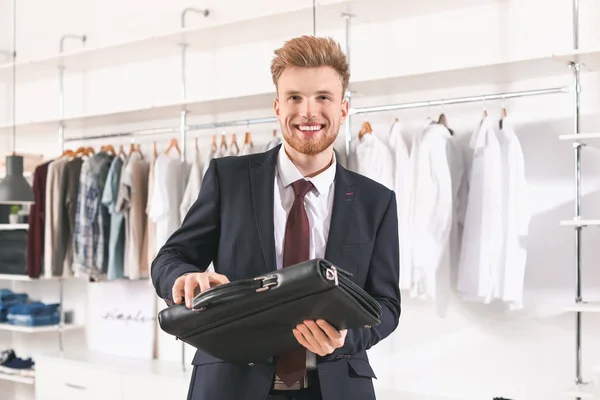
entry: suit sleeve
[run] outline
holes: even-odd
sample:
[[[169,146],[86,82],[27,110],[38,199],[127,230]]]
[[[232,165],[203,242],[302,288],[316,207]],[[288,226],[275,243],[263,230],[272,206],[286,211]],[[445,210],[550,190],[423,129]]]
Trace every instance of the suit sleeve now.
[[[388,336],[397,328],[401,311],[401,299],[399,285],[399,239],[397,209],[395,193],[390,190],[391,196],[376,234],[373,252],[364,288],[382,307],[381,324],[370,328],[359,328],[349,329],[343,346],[324,358],[325,361],[355,354],[369,349]]]
[[[217,252],[220,227],[220,202],[218,172],[216,160],[212,159],[206,172],[198,197],[190,209],[182,223],[181,227],[172,234],[157,254],[151,265],[151,274],[152,282],[159,297],[165,300],[168,305],[173,304],[172,291],[175,280],[182,275],[187,273],[204,272],[216,257]]]

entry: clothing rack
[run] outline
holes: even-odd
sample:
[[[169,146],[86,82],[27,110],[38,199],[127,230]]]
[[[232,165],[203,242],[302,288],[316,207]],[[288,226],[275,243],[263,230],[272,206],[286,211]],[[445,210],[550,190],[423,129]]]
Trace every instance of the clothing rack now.
[[[417,108],[499,100],[573,92],[573,130],[575,134],[579,134],[580,126],[580,62],[571,62],[570,66],[573,72],[573,83],[568,86],[533,90],[488,94],[473,96],[440,99],[367,107],[350,107],[348,119],[345,124],[344,136],[346,158],[349,154],[349,145],[352,138],[352,124],[351,117],[355,115]],[[62,150],[65,142],[122,137],[134,137],[163,134],[169,134],[179,132],[183,148],[181,159],[185,163],[185,145],[188,132],[202,130],[238,126],[273,123],[278,122],[276,117],[268,117],[199,124],[195,125],[186,125],[187,111],[183,105],[181,112],[181,119],[179,128],[170,127],[136,130],[81,137],[64,138],[62,122],[59,128],[59,140]],[[575,300],[576,304],[582,304],[581,285],[581,226],[576,226],[575,231],[575,271],[576,293]],[[581,146],[574,146],[575,166],[575,218],[581,218]],[[577,385],[583,384],[581,369],[582,360],[581,337],[581,311],[576,311],[576,346],[575,369],[576,377],[575,381]],[[579,20],[579,0],[573,0],[573,30],[574,48],[578,50]],[[346,21],[346,56],[350,62],[350,33],[352,14],[346,13],[341,15]],[[187,45],[182,43],[182,93],[185,101],[186,95],[186,74],[185,56]],[[60,66],[60,108],[62,117],[62,70]],[[182,366],[185,371],[184,348],[182,343]],[[351,93],[348,89],[346,97],[350,105]],[[208,16],[208,10],[192,10],[201,12]],[[182,25],[184,25],[184,17],[186,10],[182,14]],[[85,35],[80,37],[85,44]],[[317,28],[313,26],[313,33]],[[67,36],[77,38],[75,35]]]

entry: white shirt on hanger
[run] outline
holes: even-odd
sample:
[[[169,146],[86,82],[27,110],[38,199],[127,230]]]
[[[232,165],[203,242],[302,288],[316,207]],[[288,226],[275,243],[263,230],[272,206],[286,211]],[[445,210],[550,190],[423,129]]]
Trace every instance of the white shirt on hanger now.
[[[406,208],[408,205],[410,193],[410,156],[409,151],[403,136],[401,122],[395,121],[390,130],[390,135],[388,138],[388,145],[393,153],[394,163],[393,169],[394,183],[394,190],[396,194],[397,204],[397,213],[399,221],[399,244],[401,250],[404,246],[403,243],[408,235],[408,231],[406,229],[406,225],[403,219],[406,217]]]
[[[499,280],[501,272],[500,262],[502,250],[502,218],[502,164],[501,149],[490,118],[486,116],[481,122],[479,127],[472,136],[470,142],[470,147],[473,152],[473,161],[470,169],[468,203],[465,220],[458,274],[458,291],[463,295],[465,300],[487,303],[499,296],[500,292]]]
[[[511,310],[517,310],[523,308],[523,295],[525,272],[527,257],[526,241],[531,217],[531,207],[524,167],[524,157],[521,146],[510,118],[506,116],[503,120],[503,127],[498,133],[498,139],[500,144],[502,157],[502,229],[503,233],[500,263],[501,272],[500,277],[501,294],[500,298],[508,305]]]
[[[184,167],[179,159],[170,157],[169,155],[162,153],[156,158],[154,170],[155,178],[149,215],[152,221],[156,223],[156,246],[157,252],[160,250],[172,233],[180,227],[181,223],[179,210],[182,200],[184,188]]]
[[[182,222],[187,213],[198,197],[200,190],[203,177],[202,173],[203,169],[203,165],[202,165],[199,151],[195,151],[191,166],[189,177],[180,206],[180,218]]]
[[[356,137],[351,140],[350,145],[350,152],[348,160],[348,169],[374,180],[382,184],[393,191],[394,187],[394,178],[393,174],[394,166],[394,159],[391,151],[387,144],[377,137],[375,131],[370,134],[364,134],[362,138]]]
[[[411,194],[404,221],[405,231],[411,233],[405,237],[402,260],[405,265],[401,267],[401,289],[410,289],[411,296],[436,300],[440,297],[440,292],[448,293],[450,286],[448,279],[450,267],[450,239],[453,217],[453,187],[448,154],[452,136],[446,127],[429,120],[414,138],[410,159],[410,180]]]

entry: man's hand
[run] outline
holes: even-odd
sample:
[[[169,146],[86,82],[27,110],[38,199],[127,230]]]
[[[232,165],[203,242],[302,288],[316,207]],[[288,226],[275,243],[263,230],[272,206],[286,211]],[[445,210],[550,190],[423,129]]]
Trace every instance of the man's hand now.
[[[330,354],[336,349],[344,346],[347,330],[338,331],[332,326],[324,320],[318,320],[316,321],[308,320],[301,324],[297,325],[293,332],[298,342],[303,346],[312,352],[320,356],[324,356]]]
[[[186,306],[190,309],[192,306],[192,299],[198,294],[212,287],[229,282],[228,278],[224,275],[213,272],[205,272],[203,273],[193,273],[185,274],[177,278],[173,285],[172,294],[174,303],[177,304],[181,303],[183,297],[185,298]]]

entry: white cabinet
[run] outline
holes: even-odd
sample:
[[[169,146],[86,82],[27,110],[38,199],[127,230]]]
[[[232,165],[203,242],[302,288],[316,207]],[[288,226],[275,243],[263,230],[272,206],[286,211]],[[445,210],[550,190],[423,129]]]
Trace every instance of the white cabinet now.
[[[73,358],[50,357],[40,356],[36,361],[36,373],[35,394],[36,400],[117,400],[162,399],[166,398],[181,399],[186,399],[191,373],[191,365],[187,372],[181,371],[181,365],[167,362],[135,360],[103,355],[86,355]]]

